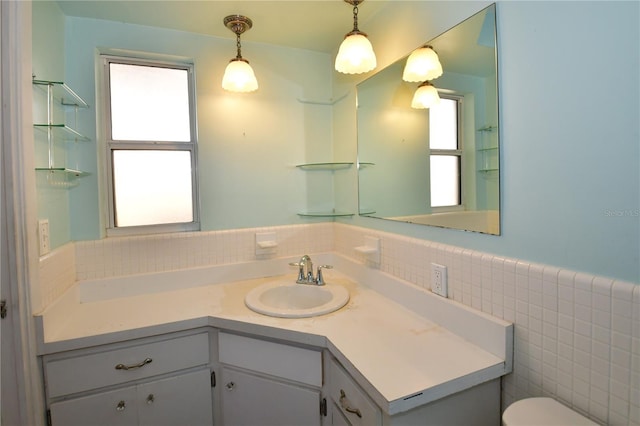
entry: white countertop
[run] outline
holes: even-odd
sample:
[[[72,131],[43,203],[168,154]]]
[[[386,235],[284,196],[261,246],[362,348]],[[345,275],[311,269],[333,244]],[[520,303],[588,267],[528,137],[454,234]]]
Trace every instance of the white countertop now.
[[[383,410],[392,415],[424,404],[503,375],[511,371],[510,347],[512,340],[512,325],[479,313],[477,322],[489,321],[489,333],[504,331],[505,348],[482,348],[430,319],[418,314],[368,286],[361,285],[342,273],[333,270],[325,273],[327,285],[342,285],[350,291],[350,300],[344,308],[330,314],[311,318],[293,319],[268,317],[251,311],[244,305],[244,298],[249,290],[275,278],[261,278],[222,283],[216,283],[181,289],[168,289],[164,291],[97,300],[86,297],[88,287],[79,283],[37,317],[39,326],[39,354],[46,354],[204,326],[265,336],[329,349]],[[461,318],[476,313],[447,299],[435,299],[428,303],[448,303],[446,309],[461,309]],[[113,279],[94,283],[89,286],[113,285]],[[420,297],[438,297],[415,287]],[[415,290],[405,287],[396,292],[401,294]],[[295,281],[296,275],[290,272],[286,276]]]

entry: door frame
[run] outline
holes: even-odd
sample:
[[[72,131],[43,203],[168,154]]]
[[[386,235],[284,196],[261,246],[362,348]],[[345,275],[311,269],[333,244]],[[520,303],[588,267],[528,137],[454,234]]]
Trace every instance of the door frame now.
[[[2,138],[0,167],[1,203],[0,233],[2,241],[2,297],[7,299],[7,318],[2,320],[0,334],[4,351],[8,349],[10,353],[7,365],[3,359],[2,369],[11,368],[14,374],[2,374],[0,400],[2,404],[1,422],[3,426],[18,424],[44,425],[46,420],[41,370],[37,355],[36,330],[32,309],[32,291],[38,288],[38,270],[39,260],[36,229],[37,207],[34,165],[32,118],[32,85],[31,81],[32,65],[32,6],[30,1],[0,1],[0,100],[0,131]],[[9,401],[19,406],[8,406],[1,395],[10,393]]]

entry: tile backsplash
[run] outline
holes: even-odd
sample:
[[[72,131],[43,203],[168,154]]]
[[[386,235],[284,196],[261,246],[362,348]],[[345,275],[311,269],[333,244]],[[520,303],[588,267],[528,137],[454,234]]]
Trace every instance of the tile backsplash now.
[[[434,262],[448,266],[449,297],[458,302],[514,323],[515,331],[514,372],[502,379],[503,409],[513,401],[532,396],[550,396],[603,424],[640,426],[640,285],[500,256],[424,240],[337,223],[316,224],[134,237],[123,237],[70,244],[41,259],[40,295],[43,308],[69,288],[74,281],[250,261],[256,261],[255,232],[275,232],[277,245],[275,257],[297,256],[306,253],[332,252],[354,259],[428,290],[430,286],[430,264]],[[353,248],[363,244],[365,235],[380,238],[382,255],[379,262],[374,264]]]
[[[276,232],[276,256],[281,257],[286,256],[301,255],[307,252],[328,252],[333,250],[333,224],[325,223],[316,225],[296,225],[277,227],[169,234],[111,238],[93,241],[76,242],[77,280],[83,280],[181,269],[252,261],[256,260],[256,233]]]

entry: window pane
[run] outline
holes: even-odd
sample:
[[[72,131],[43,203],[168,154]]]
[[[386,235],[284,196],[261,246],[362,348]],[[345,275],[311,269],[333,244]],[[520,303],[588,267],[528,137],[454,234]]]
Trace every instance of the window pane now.
[[[112,139],[124,141],[162,141],[189,142],[191,138],[190,131],[188,75],[188,70],[136,65],[110,63],[110,78],[111,120]]]
[[[431,149],[458,149],[458,125],[457,121],[458,117],[457,111],[458,105],[458,101],[453,99],[441,98],[441,102],[437,106],[429,108],[429,143]]]
[[[430,175],[431,203],[431,207],[451,206],[460,204],[460,184],[459,182],[460,156],[435,155],[431,155],[430,160]]]
[[[151,225],[159,224],[193,222],[191,155],[190,151],[114,150],[113,155],[115,221],[117,227]]]

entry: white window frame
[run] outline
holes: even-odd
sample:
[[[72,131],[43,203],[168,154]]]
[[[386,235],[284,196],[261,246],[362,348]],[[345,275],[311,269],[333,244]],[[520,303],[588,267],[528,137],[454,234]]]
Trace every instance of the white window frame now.
[[[200,230],[199,196],[197,173],[197,123],[194,64],[190,62],[175,61],[145,57],[112,55],[103,53],[100,57],[102,68],[103,92],[102,106],[103,114],[103,135],[105,135],[106,161],[106,171],[108,194],[108,215],[107,236],[120,235],[136,235],[158,233],[183,232]],[[143,141],[119,141],[113,140],[111,131],[110,82],[109,63],[149,66],[186,70],[188,74],[188,80],[191,140],[187,142]],[[126,149],[137,150],[148,150],[189,151],[191,155],[192,206],[193,220],[189,222],[134,226],[116,227],[116,214],[113,168],[113,151]]]
[[[464,95],[453,94],[449,91],[445,92],[439,91],[439,95],[441,99],[449,99],[457,101],[457,149],[429,149],[429,158],[436,155],[449,156],[459,156],[459,174],[458,178],[459,190],[459,204],[447,206],[440,206],[434,207],[430,205],[431,211],[437,213],[464,210],[465,188],[463,176],[465,163],[465,157],[463,154],[463,143],[464,139],[463,130],[463,121]]]

